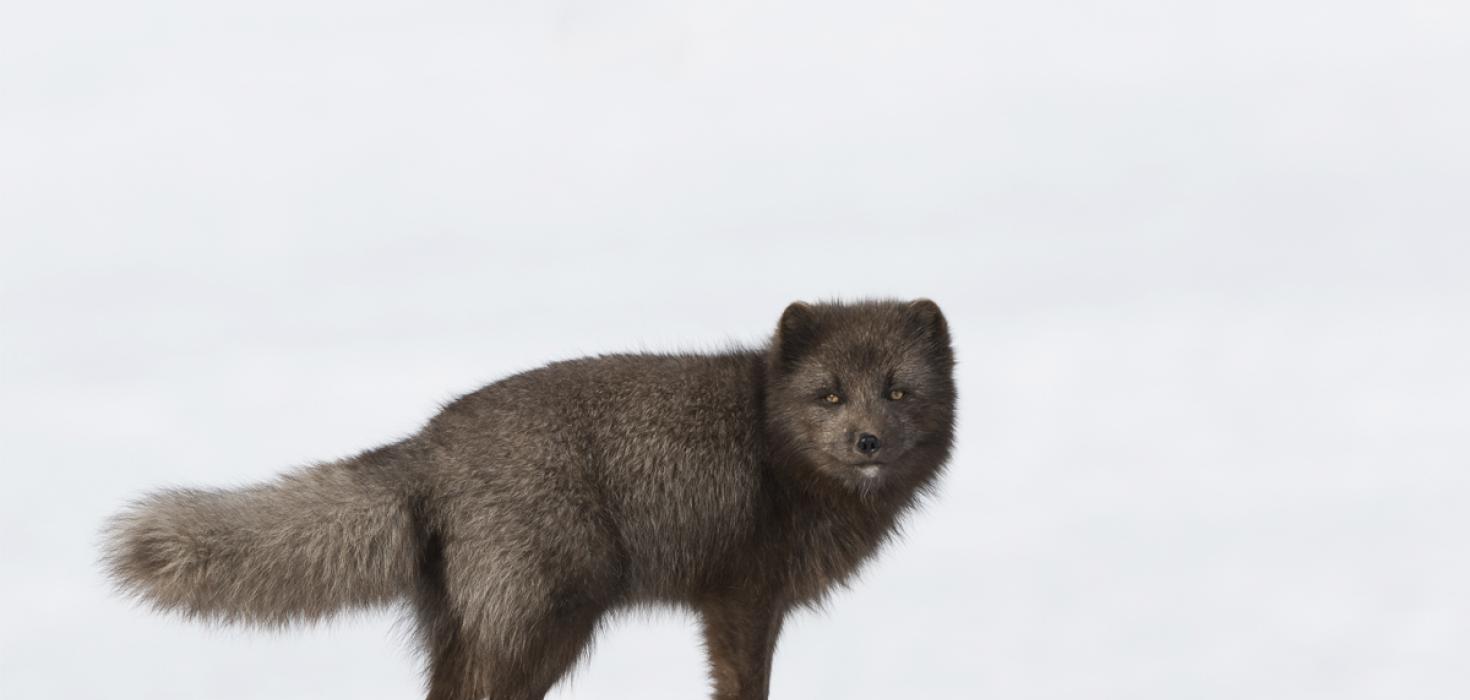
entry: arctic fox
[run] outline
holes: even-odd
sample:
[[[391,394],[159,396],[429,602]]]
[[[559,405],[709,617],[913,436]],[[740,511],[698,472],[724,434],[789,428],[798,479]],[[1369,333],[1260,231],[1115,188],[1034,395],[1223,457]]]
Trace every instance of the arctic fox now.
[[[558,362],[499,381],[451,402],[416,435],[350,458],[302,467],[271,482],[238,490],[176,489],[150,494],[115,517],[107,528],[104,563],[120,588],[159,609],[201,619],[272,626],[317,619],[346,608],[407,602],[425,653],[429,700],[540,699],[575,664],[607,613],[635,605],[685,605],[701,616],[715,699],[766,699],[772,659],[783,618],[794,607],[816,603],[875,553],[919,495],[931,490],[951,451],[956,395],[949,329],[934,301],[790,304],[767,347],[714,354],[625,354]]]

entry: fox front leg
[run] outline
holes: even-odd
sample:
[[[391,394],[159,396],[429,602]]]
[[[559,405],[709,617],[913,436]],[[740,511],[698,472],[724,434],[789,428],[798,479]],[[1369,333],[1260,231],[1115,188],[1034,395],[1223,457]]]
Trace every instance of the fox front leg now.
[[[706,602],[699,607],[702,616],[705,641],[714,689],[713,700],[764,700],[768,699],[771,664],[785,611],[782,606],[763,596],[737,595]]]

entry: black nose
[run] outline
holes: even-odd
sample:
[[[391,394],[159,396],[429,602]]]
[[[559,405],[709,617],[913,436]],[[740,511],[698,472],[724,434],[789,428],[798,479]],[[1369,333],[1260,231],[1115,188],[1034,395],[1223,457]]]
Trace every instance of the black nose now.
[[[856,444],[858,450],[864,454],[871,454],[877,451],[881,446],[881,442],[877,436],[867,433],[862,433],[859,437]]]

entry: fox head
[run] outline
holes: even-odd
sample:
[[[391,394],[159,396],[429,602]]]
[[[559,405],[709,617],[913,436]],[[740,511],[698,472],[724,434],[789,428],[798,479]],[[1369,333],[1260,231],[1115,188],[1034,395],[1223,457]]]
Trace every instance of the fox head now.
[[[870,301],[848,304],[791,304],[782,315],[770,350],[766,402],[769,430],[780,449],[817,477],[866,493],[904,485],[926,484],[947,459],[952,439],[956,393],[953,378],[954,358],[947,324],[937,304],[923,298],[914,302]]]

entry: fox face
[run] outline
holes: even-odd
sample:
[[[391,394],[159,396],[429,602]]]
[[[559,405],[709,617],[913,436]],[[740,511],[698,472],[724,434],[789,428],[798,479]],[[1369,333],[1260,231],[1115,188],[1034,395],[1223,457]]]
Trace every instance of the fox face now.
[[[781,442],[780,448],[796,455],[822,477],[865,492],[904,482],[923,482],[944,460],[949,450],[954,414],[955,390],[952,374],[954,362],[946,321],[934,301],[921,300],[913,302],[865,302],[852,305],[792,303],[782,316],[772,349],[767,408],[771,431]]]

